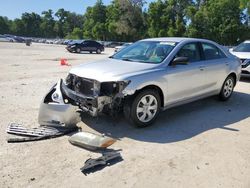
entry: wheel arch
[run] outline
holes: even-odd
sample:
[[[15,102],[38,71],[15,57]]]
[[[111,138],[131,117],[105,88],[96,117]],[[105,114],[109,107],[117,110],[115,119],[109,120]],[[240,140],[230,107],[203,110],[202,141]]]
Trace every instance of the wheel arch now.
[[[234,85],[235,86],[237,82],[237,77],[236,73],[232,72],[226,77],[232,76],[233,77],[235,82]]]
[[[139,94],[139,93],[145,90],[150,89],[155,90],[159,93],[161,102],[161,107],[164,107],[164,95],[162,90],[159,86],[155,85],[151,84],[153,85],[148,85],[144,87],[143,87],[140,89],[136,90],[136,92],[132,95],[135,96]]]

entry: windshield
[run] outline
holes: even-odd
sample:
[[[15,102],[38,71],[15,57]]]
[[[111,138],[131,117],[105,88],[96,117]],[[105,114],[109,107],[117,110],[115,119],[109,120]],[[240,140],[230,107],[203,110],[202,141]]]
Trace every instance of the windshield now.
[[[246,43],[242,43],[236,47],[233,51],[238,52],[250,52],[250,42],[248,43],[244,42]]]
[[[149,63],[153,63],[155,64],[160,63],[166,58],[176,45],[176,43],[174,42],[170,42],[150,41],[140,41],[135,43],[120,51],[111,57],[111,58],[135,62]]]

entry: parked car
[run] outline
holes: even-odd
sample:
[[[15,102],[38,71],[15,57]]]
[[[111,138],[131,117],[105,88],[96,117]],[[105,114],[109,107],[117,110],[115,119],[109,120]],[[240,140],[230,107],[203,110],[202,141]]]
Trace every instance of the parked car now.
[[[14,42],[15,40],[9,37],[8,37],[1,35],[0,36],[0,42]]]
[[[101,44],[93,40],[82,40],[84,41],[77,42],[73,42],[69,43],[67,47],[66,48],[69,52],[73,52],[80,53],[83,51],[87,51],[91,53],[93,52],[97,52],[95,53],[99,54],[104,51],[104,46]]]
[[[116,42],[110,41],[105,43],[105,47],[114,48],[117,46],[120,46],[124,43],[120,42]]]
[[[125,43],[121,46],[116,46],[115,49],[115,53],[128,46],[132,44],[133,43]]]
[[[230,51],[231,53],[239,58],[240,58],[241,62],[242,70],[242,75],[250,75],[250,40],[248,40],[244,42],[235,47],[230,49]]]
[[[179,38],[154,38],[139,41],[122,50],[110,57],[93,63],[85,63],[71,69],[65,81],[60,80],[49,92],[44,99],[40,109],[39,120],[40,124],[57,121],[62,123],[69,124],[74,120],[79,109],[83,112],[86,112],[93,116],[103,113],[115,114],[122,110],[129,122],[139,127],[145,127],[153,123],[160,111],[179,105],[210,96],[218,95],[220,100],[225,101],[231,97],[235,86],[240,77],[241,69],[240,60],[216,43],[205,39]]]

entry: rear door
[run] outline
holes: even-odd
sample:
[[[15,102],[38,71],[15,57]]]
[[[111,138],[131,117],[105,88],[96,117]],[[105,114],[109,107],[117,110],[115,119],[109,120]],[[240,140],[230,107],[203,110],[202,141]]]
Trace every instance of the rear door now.
[[[202,53],[202,57],[203,55],[206,76],[205,77],[205,83],[207,92],[212,92],[217,90],[220,89],[228,73],[229,67],[229,61],[226,55],[216,46],[210,43],[201,42]]]
[[[185,65],[172,65],[170,64],[167,71],[166,78],[168,82],[168,88],[167,105],[177,103],[181,101],[195,97],[204,93],[205,81],[204,62],[201,56],[201,50],[198,42],[191,42],[193,43],[188,43],[183,46],[175,56],[176,57],[189,57],[189,62]]]
[[[98,49],[98,45],[97,42],[93,41],[90,42],[90,47],[92,51],[96,51]]]

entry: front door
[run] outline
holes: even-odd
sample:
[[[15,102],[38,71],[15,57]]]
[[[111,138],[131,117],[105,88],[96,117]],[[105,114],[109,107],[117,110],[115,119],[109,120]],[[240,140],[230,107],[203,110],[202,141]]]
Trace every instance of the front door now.
[[[205,71],[204,70],[204,62],[201,57],[201,51],[198,43],[194,42],[184,45],[178,52],[175,57],[186,57],[189,59],[187,65],[173,65],[169,65],[166,77],[168,83],[166,105],[170,105],[176,103],[204,94]]]

